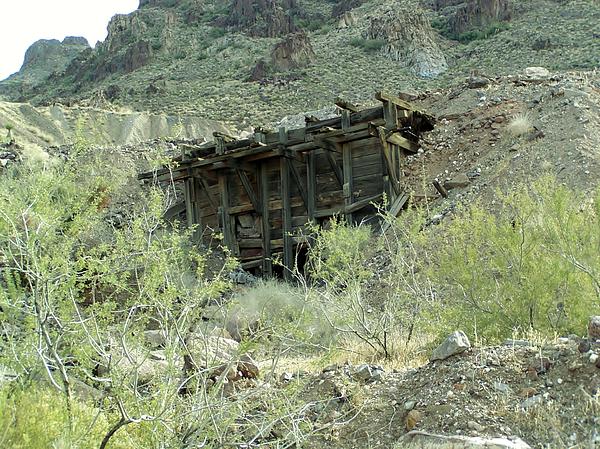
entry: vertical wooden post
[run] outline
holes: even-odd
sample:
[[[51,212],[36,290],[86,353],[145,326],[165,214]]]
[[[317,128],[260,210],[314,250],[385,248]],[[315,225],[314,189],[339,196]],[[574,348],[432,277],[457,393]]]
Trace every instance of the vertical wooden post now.
[[[260,167],[260,189],[262,213],[261,219],[263,244],[263,275],[268,276],[272,275],[272,262],[271,258],[272,256],[270,231],[269,210],[269,194],[268,181],[267,164],[263,161]]]
[[[313,150],[308,153],[306,160],[307,184],[307,212],[309,220],[314,221],[315,217],[316,209],[316,156]]]
[[[345,206],[348,207],[352,205],[353,201],[353,184],[352,161],[352,155],[349,143],[342,145],[343,167],[343,193],[345,201]],[[341,120],[343,130],[347,129],[351,126],[350,111],[346,110],[343,110]],[[352,213],[347,213],[345,215],[347,224],[353,224],[353,217]]]
[[[192,200],[193,180],[188,169],[188,175],[189,177],[185,180],[184,185],[184,197],[186,209],[186,219],[187,227],[190,228],[194,225],[194,210]]]
[[[294,261],[294,254],[293,239],[291,234],[292,230],[291,192],[290,170],[288,156],[286,148],[287,140],[287,130],[283,127],[279,129],[279,141],[282,152],[280,159],[281,197],[282,195],[282,212],[284,251],[283,264],[284,262],[284,278],[287,282],[292,279],[292,272]]]
[[[229,178],[226,172],[221,171],[218,176],[219,187],[221,196],[221,207],[219,208],[219,212],[222,224],[222,230],[225,244],[231,251],[233,255],[238,255],[237,247],[236,243],[234,221],[229,212],[230,199],[229,184]]]
[[[225,142],[222,136],[215,136],[216,152],[217,155],[221,155],[225,153]]]
[[[283,205],[282,209],[284,250],[284,256],[283,260],[284,264],[284,280],[292,280],[291,271],[293,267],[294,260],[293,247],[293,241],[291,233],[292,229],[291,223],[292,219],[290,196],[290,174],[288,158],[284,154],[280,159],[281,192]]]

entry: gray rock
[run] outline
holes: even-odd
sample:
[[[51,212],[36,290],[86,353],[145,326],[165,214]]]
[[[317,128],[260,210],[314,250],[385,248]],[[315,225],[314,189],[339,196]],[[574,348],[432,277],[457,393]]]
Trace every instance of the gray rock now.
[[[489,80],[487,78],[475,76],[471,76],[467,81],[468,87],[472,89],[482,88],[488,85],[489,84]]]
[[[542,403],[544,398],[540,395],[535,395],[522,401],[520,405],[522,409],[526,410],[531,408]]]
[[[440,360],[444,360],[454,355],[459,354],[472,347],[471,346],[469,339],[463,331],[456,331],[446,338],[446,339],[439,347],[435,349],[431,357],[431,361]]]
[[[405,410],[410,411],[414,409],[416,405],[416,402],[414,401],[408,401],[404,403],[404,406]]]
[[[416,431],[411,431],[402,437],[397,443],[396,448],[410,449],[412,448],[416,449],[425,447],[433,449],[437,448],[470,449],[532,449],[529,445],[520,439],[470,437],[460,436],[445,436]]]
[[[457,188],[462,188],[466,187],[470,184],[470,180],[468,176],[465,174],[458,174],[450,180],[446,181],[445,180],[444,187],[448,190],[449,190]]]
[[[380,380],[384,370],[380,367],[363,364],[357,367],[352,373],[352,377],[359,381],[366,382],[372,382]]]
[[[165,347],[166,340],[164,334],[161,330],[149,330],[144,332],[144,340],[148,346],[152,349],[157,349]]]
[[[548,69],[541,67],[528,67],[524,70],[524,74],[527,79],[534,80],[545,80],[550,77],[550,73]]]
[[[590,340],[600,340],[600,316],[591,316],[590,319],[588,326],[588,336]]]

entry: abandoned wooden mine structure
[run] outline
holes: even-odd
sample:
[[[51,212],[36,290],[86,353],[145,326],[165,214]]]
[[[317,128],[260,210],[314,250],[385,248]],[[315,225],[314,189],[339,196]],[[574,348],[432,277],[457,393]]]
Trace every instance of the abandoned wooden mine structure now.
[[[397,215],[408,200],[408,194],[403,187],[403,158],[418,151],[420,133],[433,129],[433,117],[416,109],[402,99],[379,92],[375,97],[382,103],[377,107],[361,110],[346,102],[337,101],[342,115],[323,120],[307,118],[304,128],[268,132],[257,129],[252,138],[237,140],[215,133],[215,141],[196,147],[183,147],[182,156],[175,159],[172,167],[140,175],[141,179],[156,178],[161,181],[184,182],[185,213],[188,226],[198,225],[199,235],[208,238],[211,230],[223,233],[224,243],[241,262],[243,268],[259,271],[266,275],[272,274],[274,257],[279,257],[285,267],[292,267],[298,251],[306,241],[306,226],[309,222],[320,224],[337,214],[344,215],[348,222],[357,222],[376,213],[374,203],[381,203],[385,194],[390,212]],[[284,270],[284,276],[289,278],[289,270]]]

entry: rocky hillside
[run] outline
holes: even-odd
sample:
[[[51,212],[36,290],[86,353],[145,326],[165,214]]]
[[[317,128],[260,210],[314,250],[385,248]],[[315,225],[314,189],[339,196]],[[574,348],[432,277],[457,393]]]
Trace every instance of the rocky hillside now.
[[[95,49],[71,49],[72,40],[59,44],[60,53],[69,56],[56,61],[56,45],[29,51],[38,55],[18,74],[0,84],[0,90],[6,99],[45,104],[53,102],[75,104],[101,94],[116,105],[174,114],[201,114],[218,120],[246,124],[267,124],[285,115],[319,108],[339,95],[355,102],[364,101],[381,88],[396,90],[400,88],[421,91],[446,87],[457,78],[466,78],[474,71],[487,76],[506,75],[530,66],[545,66],[552,70],[591,69],[600,66],[600,5],[588,0],[470,0],[465,2],[454,0],[319,1],[311,0],[275,0],[181,1],[142,0],[138,10],[129,15],[116,15],[108,25],[109,37]],[[33,66],[38,67],[35,77],[27,76]]]

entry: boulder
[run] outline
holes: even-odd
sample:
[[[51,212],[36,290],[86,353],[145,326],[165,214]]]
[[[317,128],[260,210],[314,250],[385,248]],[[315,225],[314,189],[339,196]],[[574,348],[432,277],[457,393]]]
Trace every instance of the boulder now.
[[[446,436],[417,431],[411,431],[403,436],[398,443],[398,447],[409,449],[414,448],[414,449],[426,447],[433,449],[437,448],[444,449],[532,449],[529,445],[519,438],[510,439],[504,438],[488,438],[476,437],[454,436]]]
[[[301,32],[288,35],[283,41],[276,44],[271,53],[271,64],[276,70],[285,71],[305,67],[315,61],[316,56],[309,39],[306,33]]]
[[[438,45],[428,17],[422,10],[411,7],[410,9],[394,8],[380,11],[371,21],[366,38],[383,40],[385,45],[382,51],[388,58],[401,63],[410,69],[418,76],[426,78],[434,78],[448,69],[446,58]]]
[[[470,180],[466,174],[458,174],[450,180],[445,181],[444,186],[446,190],[450,190],[458,188],[462,188],[466,187],[470,184]]]
[[[235,381],[241,378],[256,378],[260,375],[259,365],[247,354],[239,355],[239,343],[233,340],[213,335],[208,335],[193,334],[187,341],[187,347],[188,353],[185,357],[185,362],[184,371],[188,372],[194,370],[207,373],[208,377],[214,378],[224,374],[229,381]]]
[[[543,67],[527,67],[523,73],[526,79],[533,81],[540,81],[545,80],[549,78],[551,74],[550,74],[549,70]]]
[[[588,325],[588,335],[589,339],[593,341],[596,340],[600,340],[600,316],[591,316]]]
[[[353,378],[360,381],[365,382],[373,382],[381,379],[383,372],[383,368],[379,366],[375,366],[363,364],[355,368],[352,373]]]
[[[430,360],[433,361],[440,360],[444,360],[454,355],[459,354],[472,347],[471,346],[469,339],[463,331],[456,331],[449,336],[448,336],[444,342],[437,348],[433,352]]]

